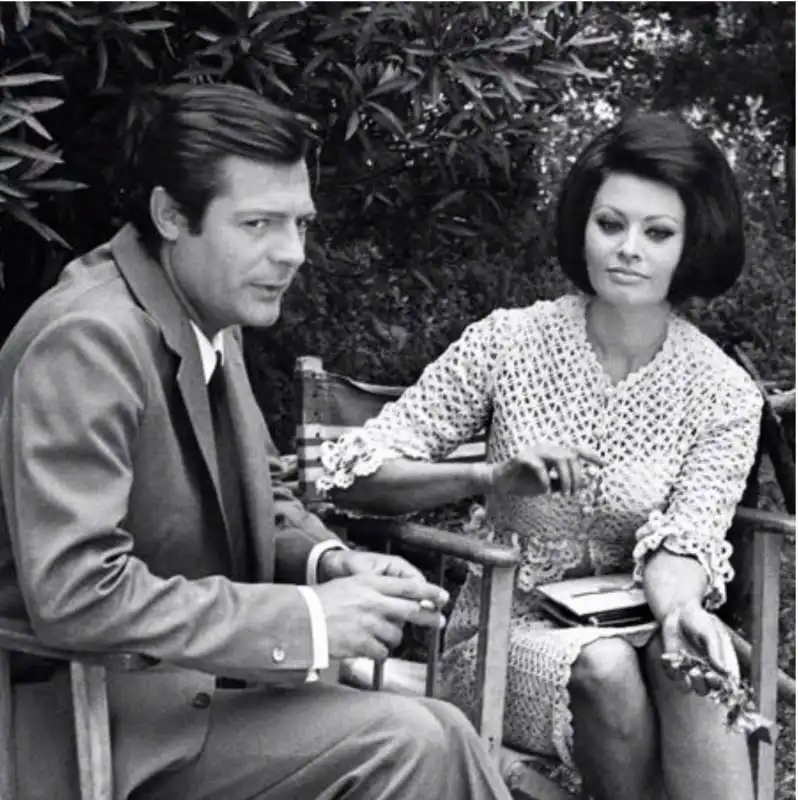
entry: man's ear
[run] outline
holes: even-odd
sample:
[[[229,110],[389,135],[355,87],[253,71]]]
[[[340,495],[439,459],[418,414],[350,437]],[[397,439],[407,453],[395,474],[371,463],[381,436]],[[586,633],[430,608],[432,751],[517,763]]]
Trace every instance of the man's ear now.
[[[151,191],[149,207],[151,218],[163,241],[175,242],[185,224],[185,218],[178,206],[169,193],[162,186],[157,186]]]

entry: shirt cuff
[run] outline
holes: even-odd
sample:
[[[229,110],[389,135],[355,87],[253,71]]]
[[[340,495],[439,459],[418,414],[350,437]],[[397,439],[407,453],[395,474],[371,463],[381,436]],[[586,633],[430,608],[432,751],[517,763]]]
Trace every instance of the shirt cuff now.
[[[332,549],[348,549],[339,540],[331,539],[316,544],[312,549],[308,557],[306,572],[306,584],[310,586],[318,584],[318,566],[323,554]]]
[[[326,621],[321,603],[317,594],[312,588],[305,586],[296,586],[300,593],[307,607],[310,621],[313,659],[306,681],[311,682],[318,680],[318,672],[329,667],[329,647]]]

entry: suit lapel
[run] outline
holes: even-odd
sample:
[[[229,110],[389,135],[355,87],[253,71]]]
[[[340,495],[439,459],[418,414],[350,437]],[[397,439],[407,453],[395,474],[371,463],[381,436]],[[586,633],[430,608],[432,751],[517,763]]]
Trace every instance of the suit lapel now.
[[[135,229],[128,224],[111,241],[111,248],[118,267],[134,296],[159,324],[166,344],[180,359],[177,374],[177,384],[204,463],[211,478],[220,510],[223,508],[220,479],[209,404],[198,346],[188,316],[178,301],[161,267],[146,252]]]
[[[225,375],[233,427],[241,465],[241,479],[253,553],[257,562],[255,572],[259,581],[270,581],[273,576],[274,552],[274,507],[260,411],[251,389],[246,371],[238,332],[225,332]]]

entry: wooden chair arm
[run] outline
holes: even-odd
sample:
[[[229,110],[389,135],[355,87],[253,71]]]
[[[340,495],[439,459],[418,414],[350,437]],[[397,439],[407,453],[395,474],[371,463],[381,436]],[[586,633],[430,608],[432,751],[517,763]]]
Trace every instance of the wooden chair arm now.
[[[153,666],[157,660],[140,654],[130,653],[95,653],[84,651],[74,651],[48,646],[37,639],[27,623],[20,620],[0,617],[0,650],[7,650],[66,661],[78,661],[83,663],[104,666],[109,669],[124,671],[142,670]]]
[[[751,643],[743,636],[733,628],[724,623],[724,627],[729,635],[740,662],[746,669],[751,670],[753,661],[753,649]],[[794,704],[796,698],[796,684],[795,679],[779,668],[777,676],[777,692]]]
[[[754,529],[759,532],[784,535],[795,535],[796,531],[795,517],[789,514],[749,508],[740,506],[737,510],[733,521],[745,529]]]
[[[346,520],[346,527],[357,541],[365,544],[371,535],[388,538],[418,549],[444,554],[487,566],[500,567],[513,567],[519,563],[520,553],[517,549],[428,526],[407,521],[390,518],[353,517]]]

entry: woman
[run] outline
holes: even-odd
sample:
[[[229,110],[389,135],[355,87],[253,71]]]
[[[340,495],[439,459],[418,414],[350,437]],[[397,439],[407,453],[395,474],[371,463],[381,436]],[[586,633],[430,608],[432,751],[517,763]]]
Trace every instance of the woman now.
[[[568,174],[559,203],[556,232],[560,264],[580,292],[520,309],[498,310],[469,327],[397,402],[389,406],[358,435],[345,437],[325,451],[322,489],[336,490],[336,500],[372,512],[399,513],[484,494],[494,540],[521,543],[523,556],[516,583],[504,735],[510,744],[531,751],[556,754],[577,768],[594,799],[746,800],[754,796],[745,739],[725,728],[720,708],[666,678],[660,654],[687,648],[706,656],[723,672],[735,674],[738,668],[731,643],[716,615],[732,573],[725,535],[755,455],[761,405],[756,385],[718,347],[672,309],[687,297],[714,297],[731,287],[742,269],[744,253],[740,203],[733,176],[722,154],[705,136],[673,117],[641,112],[592,140]],[[533,587],[561,578],[633,570],[660,625],[658,634],[635,638],[618,629],[559,628],[539,611]],[[445,644],[445,674],[448,696],[467,711],[472,706],[479,591],[479,576],[469,574],[452,615]],[[488,463],[475,465],[434,463],[488,425]]]

